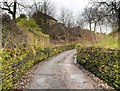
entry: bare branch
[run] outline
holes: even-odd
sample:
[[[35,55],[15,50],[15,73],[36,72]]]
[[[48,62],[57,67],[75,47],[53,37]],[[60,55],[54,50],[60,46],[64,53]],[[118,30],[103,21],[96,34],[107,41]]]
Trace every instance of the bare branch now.
[[[97,2],[101,5],[103,5],[104,4],[108,6],[109,8],[110,5],[108,3],[104,2]]]
[[[1,9],[6,10],[11,14],[13,14],[13,11],[9,10],[11,9],[5,8],[1,8],[0,6]]]

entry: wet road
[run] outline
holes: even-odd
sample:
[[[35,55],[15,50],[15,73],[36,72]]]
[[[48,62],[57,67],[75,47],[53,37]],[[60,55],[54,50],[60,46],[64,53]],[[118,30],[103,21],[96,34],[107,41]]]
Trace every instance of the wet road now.
[[[26,84],[26,88],[29,89],[99,89],[103,88],[97,83],[99,82],[94,81],[92,77],[89,75],[92,73],[87,73],[84,69],[80,69],[78,65],[74,64],[76,50],[68,50],[70,51],[66,51],[54,57],[53,57],[47,61],[44,61],[42,64],[40,63],[37,68],[33,73],[33,79],[32,77],[30,83]]]

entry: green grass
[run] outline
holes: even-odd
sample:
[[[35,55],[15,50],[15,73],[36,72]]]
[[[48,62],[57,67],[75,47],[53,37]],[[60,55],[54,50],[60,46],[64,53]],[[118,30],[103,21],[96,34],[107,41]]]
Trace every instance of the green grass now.
[[[27,20],[26,18],[23,18],[21,19],[17,22],[20,27],[23,28],[30,28],[31,29],[38,28],[38,26],[35,21],[35,20],[31,18],[32,19]]]
[[[99,42],[98,42],[97,46],[108,48],[118,48],[118,40],[113,37],[109,37],[111,36],[104,38],[104,39]]]
[[[111,34],[104,36],[104,38],[97,43],[96,46],[102,47],[105,48],[119,48],[120,46],[119,47],[120,41],[119,42],[120,34],[120,33],[114,33],[116,34]]]

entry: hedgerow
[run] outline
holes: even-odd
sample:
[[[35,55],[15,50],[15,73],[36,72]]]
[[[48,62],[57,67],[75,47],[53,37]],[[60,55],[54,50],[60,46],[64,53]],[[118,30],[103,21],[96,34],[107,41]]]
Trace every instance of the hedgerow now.
[[[83,48],[77,47],[77,60],[79,64],[83,66],[88,70],[105,81],[110,85],[116,88],[116,89],[120,89],[120,59],[119,61],[120,57],[120,53],[119,55],[120,50],[118,49],[111,49],[97,48],[93,47]]]
[[[53,56],[61,52],[67,50],[72,49],[76,46],[72,45],[64,45],[66,46],[51,47],[47,48],[43,48],[39,47],[35,49],[36,51],[35,55],[33,51],[29,49],[29,51],[24,48],[21,49],[15,48],[11,50],[5,50],[0,53],[0,61],[2,65],[0,65],[0,69],[2,74],[2,83],[0,85],[1,89],[6,91],[7,90],[11,89],[12,86],[19,80],[22,75],[24,75],[25,72],[32,67],[37,63],[51,56]]]

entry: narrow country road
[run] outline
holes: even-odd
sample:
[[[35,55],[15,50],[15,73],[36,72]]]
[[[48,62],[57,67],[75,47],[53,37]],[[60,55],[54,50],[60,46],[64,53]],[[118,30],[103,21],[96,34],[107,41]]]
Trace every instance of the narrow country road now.
[[[37,69],[32,73],[34,73],[32,79],[31,77],[31,81],[28,83],[27,83],[25,87],[28,89],[101,89],[102,87],[98,82],[93,80],[93,77],[90,76],[91,73],[90,73],[84,69],[83,68],[79,68],[79,66],[75,64],[74,64],[73,60],[74,62],[75,56],[74,58],[76,51],[77,50],[68,50],[70,51],[66,51],[57,55],[57,56],[51,58],[50,60],[42,62],[43,63],[38,64],[38,65]]]

